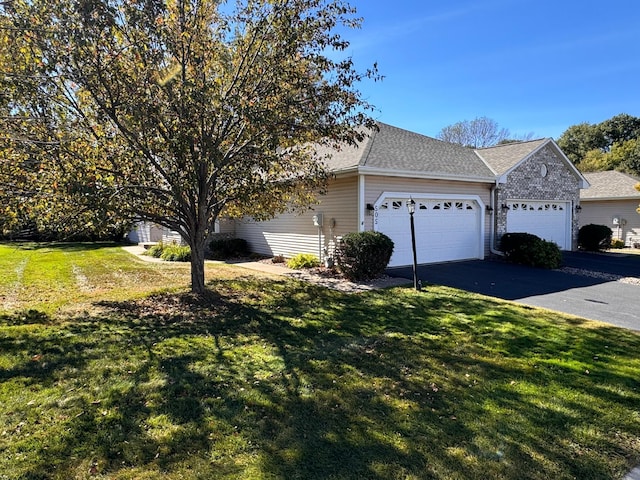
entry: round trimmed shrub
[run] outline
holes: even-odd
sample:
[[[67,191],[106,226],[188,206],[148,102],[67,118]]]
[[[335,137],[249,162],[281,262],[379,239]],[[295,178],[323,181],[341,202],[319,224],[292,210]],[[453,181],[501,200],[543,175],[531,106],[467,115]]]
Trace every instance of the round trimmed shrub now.
[[[507,260],[513,263],[542,268],[553,269],[560,267],[562,260],[562,254],[560,249],[555,243],[541,239],[534,234],[517,232],[504,234],[501,239],[501,249],[504,253]]]
[[[589,251],[598,251],[610,248],[613,231],[608,226],[604,225],[588,224],[581,227],[578,233],[578,244],[579,248]]]
[[[301,253],[296,255],[287,261],[287,267],[292,269],[296,269],[314,268],[319,266],[320,262],[317,256],[310,254]]]
[[[365,231],[364,232],[350,233],[343,236],[336,251],[336,260],[339,270],[348,278],[352,280],[365,280],[379,277],[384,273],[393,252],[394,244],[390,238],[381,232]]]
[[[209,244],[209,250],[213,259],[222,260],[238,257],[243,257],[248,255],[249,251],[248,243],[245,239],[237,238],[221,238],[212,240]]]

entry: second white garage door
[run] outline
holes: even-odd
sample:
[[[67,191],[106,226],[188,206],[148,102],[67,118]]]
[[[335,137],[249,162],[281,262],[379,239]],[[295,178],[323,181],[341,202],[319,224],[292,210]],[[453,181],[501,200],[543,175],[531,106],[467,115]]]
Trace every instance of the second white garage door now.
[[[569,202],[528,201],[518,200],[512,200],[507,203],[509,209],[507,213],[507,232],[524,232],[533,234],[546,240],[554,242],[563,250],[571,250],[570,213]]]
[[[417,198],[414,195],[415,207],[414,221],[416,236],[417,264],[483,258],[483,239],[482,208],[477,200],[469,198]],[[377,202],[375,209],[374,230],[387,234],[394,242],[394,251],[389,266],[411,265],[413,261],[410,228],[410,217],[407,207],[408,198],[389,197]]]

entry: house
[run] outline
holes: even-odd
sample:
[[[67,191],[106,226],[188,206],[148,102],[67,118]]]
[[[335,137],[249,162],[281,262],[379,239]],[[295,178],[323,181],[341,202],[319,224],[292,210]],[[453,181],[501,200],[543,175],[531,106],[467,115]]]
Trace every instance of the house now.
[[[497,248],[500,237],[506,232],[529,232],[556,243],[564,250],[575,249],[579,222],[580,190],[589,186],[588,182],[566,157],[552,139],[542,139],[475,150],[449,143],[385,124],[378,123],[379,129],[371,132],[357,147],[346,146],[332,153],[328,166],[334,174],[327,192],[308,214],[282,214],[270,221],[258,222],[247,219],[235,222],[232,233],[247,240],[252,250],[260,254],[292,256],[298,253],[313,253],[321,258],[330,255],[338,238],[346,233],[368,230],[381,231],[396,243],[390,266],[408,265],[413,262],[410,234],[410,218],[406,204],[413,199],[416,207],[414,215],[418,264],[483,258]]]
[[[584,174],[592,188],[581,192],[581,209],[579,225],[595,224],[608,226],[613,230],[613,238],[624,240],[625,246],[632,247],[640,243],[640,215],[637,211],[640,205],[640,192],[633,187],[640,183],[640,179],[617,171],[604,171]]]
[[[163,227],[157,225],[149,222],[139,221],[134,226],[132,230],[127,235],[127,240],[132,243],[143,244],[147,244],[156,243],[162,241],[163,231]]]

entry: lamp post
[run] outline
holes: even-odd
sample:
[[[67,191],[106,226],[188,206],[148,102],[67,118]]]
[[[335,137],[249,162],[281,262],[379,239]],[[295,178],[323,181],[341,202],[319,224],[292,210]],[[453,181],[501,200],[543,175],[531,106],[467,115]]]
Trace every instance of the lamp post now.
[[[415,202],[411,197],[407,204],[407,206],[410,217],[411,236],[413,257],[413,278],[414,288],[416,291],[420,291],[420,287],[417,275],[417,256],[416,252],[415,231],[414,220],[415,206]]]

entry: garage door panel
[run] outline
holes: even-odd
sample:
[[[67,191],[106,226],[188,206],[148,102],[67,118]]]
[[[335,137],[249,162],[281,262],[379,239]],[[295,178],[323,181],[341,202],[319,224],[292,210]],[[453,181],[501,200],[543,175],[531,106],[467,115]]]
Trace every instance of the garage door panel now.
[[[425,199],[416,199],[416,210],[414,216],[417,258],[418,263],[429,263],[476,258],[482,258],[481,217],[481,210],[477,202],[472,200],[442,199]],[[375,229],[388,235],[394,242],[394,251],[389,266],[407,265],[413,263],[410,229],[410,216],[406,207],[407,199],[386,199],[376,211]]]
[[[567,202],[524,201],[513,200],[508,202],[509,209],[507,213],[507,232],[511,233],[520,232],[525,232],[533,234],[548,241],[555,242],[562,249],[571,250],[571,242],[569,233],[570,223],[570,210]]]

